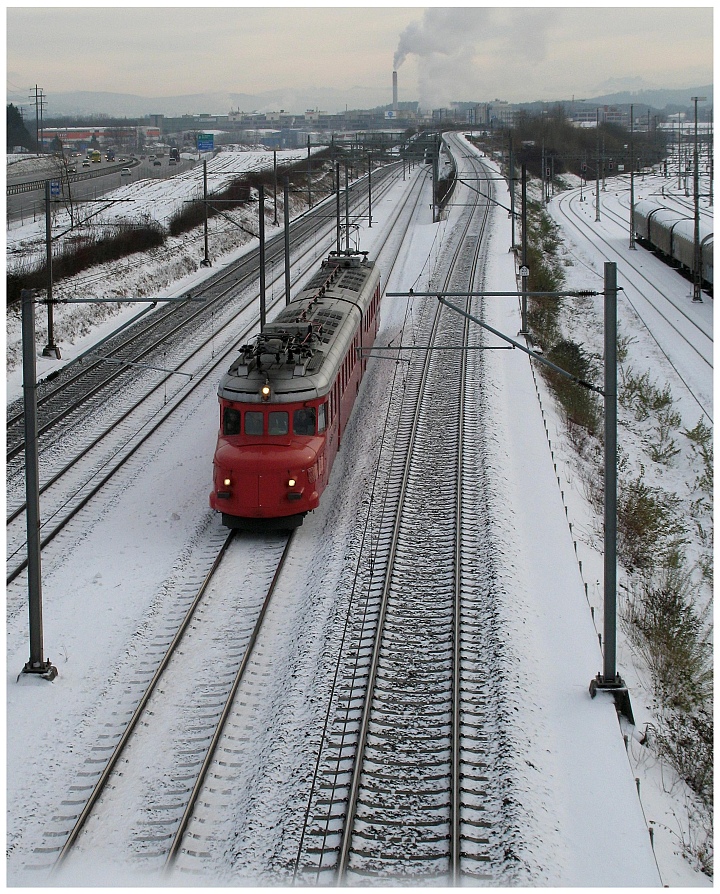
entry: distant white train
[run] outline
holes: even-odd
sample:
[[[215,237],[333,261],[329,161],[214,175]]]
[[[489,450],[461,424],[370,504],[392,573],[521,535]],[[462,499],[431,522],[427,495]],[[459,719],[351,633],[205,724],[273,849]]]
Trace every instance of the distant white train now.
[[[668,262],[680,268],[692,278],[694,267],[694,218],[685,212],[663,206],[649,200],[637,202],[634,208],[633,223],[635,237],[640,244],[662,255]],[[703,286],[713,293],[713,233],[710,225],[700,220],[700,236],[701,262]]]

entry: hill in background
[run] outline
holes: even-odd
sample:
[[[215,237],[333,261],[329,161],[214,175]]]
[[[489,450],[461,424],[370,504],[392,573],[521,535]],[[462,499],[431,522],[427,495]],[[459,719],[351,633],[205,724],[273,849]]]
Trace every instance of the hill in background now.
[[[45,118],[88,116],[100,114],[120,118],[143,117],[152,114],[162,114],[172,117],[197,114],[226,115],[233,109],[248,112],[267,112],[284,110],[290,114],[302,114],[308,109],[318,109],[332,114],[359,109],[371,109],[379,107],[377,90],[357,86],[347,90],[337,90],[333,88],[290,88],[254,94],[213,92],[163,97],[145,97],[137,95],[107,92],[83,91],[63,93],[46,93]],[[644,90],[619,92],[573,100],[574,104],[583,103],[591,105],[626,105],[632,103],[649,106],[659,111],[674,111],[692,108],[691,96],[707,96],[705,107],[711,107],[713,102],[713,89],[712,84],[684,90]],[[7,101],[23,108],[26,118],[34,117],[34,107],[29,103],[27,94],[8,94]],[[522,107],[548,106],[560,102],[570,105],[568,98],[550,102],[516,104]],[[390,88],[386,102],[391,103]],[[480,104],[485,99],[476,99]]]

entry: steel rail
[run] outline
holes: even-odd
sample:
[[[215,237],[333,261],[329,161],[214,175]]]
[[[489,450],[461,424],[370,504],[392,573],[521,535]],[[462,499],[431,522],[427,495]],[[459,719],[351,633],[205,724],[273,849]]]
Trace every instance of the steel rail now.
[[[166,652],[119,740],[86,803],[59,854],[53,871],[60,867],[71,851],[95,806],[99,800],[110,777],[125,749],[150,699],[179,645],[196,611],[230,544],[234,538],[236,531],[230,531],[226,539]]]
[[[461,880],[462,838],[461,815],[462,800],[461,795],[462,767],[461,741],[462,705],[462,566],[463,471],[465,403],[467,382],[467,363],[463,362],[461,366],[461,377],[459,385],[460,400],[458,425],[456,515],[455,564],[455,595],[453,645],[452,724],[451,747],[451,791],[450,868],[452,884],[458,886]],[[470,285],[473,285],[482,242],[482,234],[476,244]],[[464,317],[463,344],[467,345],[469,338],[469,318]],[[486,200],[481,235],[484,231],[489,217],[490,203]],[[471,299],[467,298],[466,309],[470,311]],[[488,189],[491,193],[494,189],[492,183],[488,183]]]

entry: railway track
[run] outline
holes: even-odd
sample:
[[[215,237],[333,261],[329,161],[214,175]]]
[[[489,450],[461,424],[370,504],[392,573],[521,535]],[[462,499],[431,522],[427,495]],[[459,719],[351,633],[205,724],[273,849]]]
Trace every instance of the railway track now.
[[[178,582],[174,603],[176,613],[185,612],[172,638],[167,644],[168,630],[175,628],[171,618],[162,619],[149,639],[149,647],[138,652],[135,682],[141,694],[127,724],[117,724],[118,710],[113,710],[106,739],[98,742],[46,836],[48,843],[35,852],[40,861],[54,858],[54,870],[72,869],[74,861],[133,862],[137,869],[153,874],[174,861],[233,708],[233,701],[249,667],[252,651],[292,543],[292,535],[242,539],[209,527],[205,541],[197,547],[198,562],[191,564],[184,580]],[[194,594],[193,580],[213,552],[216,558]],[[162,740],[162,750],[154,746]]]
[[[396,414],[401,423],[378,492],[383,494],[377,505],[359,569],[341,658],[295,864],[295,880],[303,884],[361,883],[370,879],[457,882],[462,878],[484,881],[500,877],[505,826],[498,786],[494,700],[487,672],[497,658],[486,622],[492,603],[484,568],[475,580],[477,544],[486,540],[479,522],[467,523],[467,501],[477,509],[477,452],[462,449],[466,437],[475,445],[481,421],[474,403],[476,380],[465,380],[465,352],[477,374],[481,351],[482,339],[441,308],[416,337],[419,344],[432,344],[421,363],[411,364],[403,382]],[[474,285],[486,213],[468,213],[464,235],[450,265],[455,275],[439,288],[467,288]],[[485,646],[479,659],[475,651],[483,641]]]
[[[193,824],[193,802],[210,797],[202,784],[222,733],[219,726],[234,722],[230,703],[247,667],[250,645],[257,635],[258,623],[250,640],[247,627],[258,612],[263,580],[279,577],[277,551],[288,553],[280,538],[226,540],[209,512],[190,556],[184,556],[176,579],[169,581],[151,622],[138,634],[134,667],[125,667],[108,692],[107,735],[77,751],[90,753],[35,853],[37,871],[55,869],[72,877],[89,861],[131,861],[142,873],[154,874],[181,854],[187,860],[204,859]],[[385,226],[386,252],[397,254],[402,241],[397,232],[407,228],[427,177],[421,176]],[[211,789],[227,768],[236,765],[230,756],[213,761]],[[152,743],[162,740],[167,728],[174,736],[158,756]],[[238,748],[230,742],[220,746],[226,756]],[[201,585],[194,582],[205,568],[210,568]],[[196,773],[193,766],[202,762],[204,768]],[[242,670],[235,670],[242,652]],[[229,566],[233,551],[240,550]]]
[[[631,258],[598,232],[593,234],[593,245],[602,247],[602,251],[607,260],[616,262],[622,287],[622,300],[626,301],[639,322],[643,325],[687,389],[688,393],[708,420],[712,423],[712,396],[694,371],[698,360],[707,373],[708,380],[712,379],[714,342],[712,323],[697,314],[688,311],[659,288],[636,266],[637,258]],[[576,195],[574,191],[560,197],[556,206],[569,228],[583,239],[588,237],[582,216],[575,207]],[[639,279],[644,283],[642,288],[637,287],[634,282]],[[627,267],[632,268],[632,275],[628,275]]]

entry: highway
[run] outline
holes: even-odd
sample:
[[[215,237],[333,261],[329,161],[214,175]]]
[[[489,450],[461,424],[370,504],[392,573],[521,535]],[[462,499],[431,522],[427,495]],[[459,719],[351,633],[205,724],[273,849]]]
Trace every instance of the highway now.
[[[157,158],[146,155],[118,155],[115,161],[109,162],[103,158],[101,162],[91,163],[80,156],[68,159],[71,195],[73,201],[94,200],[128,182],[139,179],[152,179],[167,178],[190,168],[197,162],[192,160],[182,159],[171,166],[169,157]],[[49,156],[46,164],[39,167],[37,158],[31,169],[22,162],[7,166],[6,224],[22,225],[41,218],[45,215],[44,179],[64,179],[65,174],[58,160]],[[63,182],[63,195],[67,196],[68,184]],[[123,174],[123,168],[127,168],[130,174]],[[15,192],[25,187],[27,191]]]

